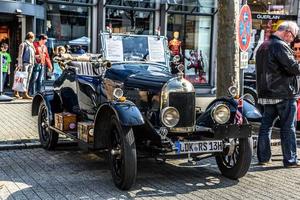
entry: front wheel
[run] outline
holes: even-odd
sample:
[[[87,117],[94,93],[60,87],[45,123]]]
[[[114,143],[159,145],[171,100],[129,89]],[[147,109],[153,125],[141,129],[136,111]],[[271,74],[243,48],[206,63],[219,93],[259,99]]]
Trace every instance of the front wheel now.
[[[137,172],[137,161],[135,141],[133,131],[131,127],[123,126],[120,124],[116,116],[112,116],[111,123],[110,135],[109,150],[109,159],[113,180],[115,184],[119,189],[123,190],[127,190],[131,188],[135,181]]]
[[[230,148],[226,149],[223,153],[216,156],[216,161],[219,168],[219,169],[224,176],[231,179],[237,179],[243,177],[247,172],[250,166],[253,152],[253,143],[252,138],[242,138],[238,139],[234,139],[230,142],[235,145]]]
[[[43,148],[49,150],[54,149],[57,144],[58,140],[58,133],[55,132],[49,129],[50,124],[49,119],[48,113],[48,109],[44,102],[42,102],[39,108],[38,119],[38,131],[41,144]]]

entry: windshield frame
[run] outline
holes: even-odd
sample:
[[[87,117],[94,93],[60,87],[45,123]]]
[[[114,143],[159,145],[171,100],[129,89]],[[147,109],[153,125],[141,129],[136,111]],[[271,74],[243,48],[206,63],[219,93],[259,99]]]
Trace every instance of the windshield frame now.
[[[152,35],[142,35],[124,34],[115,34],[115,33],[111,36],[115,37],[118,36],[123,38],[127,37],[131,37],[136,38],[134,37],[147,38],[148,41],[150,37],[152,39],[162,40],[164,55],[163,54],[164,60],[164,62],[153,61],[149,60],[142,60],[144,59],[133,61],[136,62],[143,62],[152,63],[169,66],[170,54],[167,43],[167,38],[163,36],[160,36],[159,39],[158,38],[158,36]],[[101,40],[101,51],[105,58],[108,57],[107,52],[107,43],[106,39],[110,37],[109,33],[102,33],[100,34]],[[124,60],[124,54],[122,61],[118,60],[109,60],[114,63],[117,62],[132,62]],[[124,49],[123,52],[124,53]]]

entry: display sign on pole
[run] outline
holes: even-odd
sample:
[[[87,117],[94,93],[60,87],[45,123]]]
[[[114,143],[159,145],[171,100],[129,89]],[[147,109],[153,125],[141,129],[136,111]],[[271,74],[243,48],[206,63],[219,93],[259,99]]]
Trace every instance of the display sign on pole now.
[[[245,52],[241,51],[240,54],[240,69],[244,69],[248,68],[248,52]]]
[[[249,47],[251,38],[252,26],[252,17],[250,7],[247,5],[243,5],[240,11],[238,27],[238,40],[239,46],[241,51],[247,51]]]

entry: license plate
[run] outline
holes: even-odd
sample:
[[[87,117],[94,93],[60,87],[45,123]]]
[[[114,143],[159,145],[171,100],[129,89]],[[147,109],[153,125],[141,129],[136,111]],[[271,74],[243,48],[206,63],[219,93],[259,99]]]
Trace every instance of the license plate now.
[[[175,144],[177,148],[177,154],[193,153],[197,153],[214,152],[222,152],[223,150],[223,142],[220,140],[210,140],[212,141],[207,141],[185,142],[181,142],[179,141],[175,142]]]

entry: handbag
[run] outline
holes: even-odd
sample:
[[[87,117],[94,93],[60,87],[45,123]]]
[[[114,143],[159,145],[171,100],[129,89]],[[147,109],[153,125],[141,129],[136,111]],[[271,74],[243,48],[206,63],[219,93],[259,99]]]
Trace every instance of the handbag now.
[[[15,73],[13,87],[12,89],[15,91],[23,92],[27,91],[27,86],[28,72],[22,71],[16,71]]]

